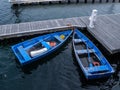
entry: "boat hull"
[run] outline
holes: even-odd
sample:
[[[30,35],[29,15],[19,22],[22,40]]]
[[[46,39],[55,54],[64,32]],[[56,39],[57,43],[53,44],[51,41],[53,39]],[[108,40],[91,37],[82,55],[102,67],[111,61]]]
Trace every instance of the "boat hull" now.
[[[98,48],[82,33],[78,30],[76,30],[78,29],[74,30],[72,42],[73,42],[73,47],[76,59],[78,63],[86,78],[87,79],[96,79],[100,78],[107,77],[111,76],[114,72],[113,68],[111,66],[104,56],[102,54]]]
[[[22,66],[25,65],[29,64],[35,61],[45,57],[52,53],[62,46],[68,38],[69,38],[73,31],[71,30],[67,30],[65,31],[52,33],[44,35],[28,40],[25,41],[12,46],[13,47],[11,47],[15,55],[18,59],[18,60]]]

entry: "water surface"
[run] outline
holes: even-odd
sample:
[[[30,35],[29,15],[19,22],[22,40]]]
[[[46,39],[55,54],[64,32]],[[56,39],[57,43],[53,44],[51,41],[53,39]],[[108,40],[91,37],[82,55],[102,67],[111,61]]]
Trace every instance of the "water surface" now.
[[[119,79],[120,75],[119,70],[120,72],[119,61],[117,61],[119,60],[113,61],[108,60],[113,67],[116,71],[116,73],[109,78],[108,79],[104,79],[89,81],[85,80],[84,76],[76,61],[74,57],[72,48],[71,39],[62,47],[56,52],[48,57],[44,59],[37,62],[26,68],[22,69],[18,63],[16,62],[17,60],[15,56],[11,50],[10,46],[16,43],[23,41],[23,40],[31,38],[31,37],[27,38],[23,38],[14,40],[6,40],[1,42],[0,45],[0,90],[52,90],[112,90],[119,90],[120,88],[120,81]],[[10,3],[8,3],[8,0],[0,0],[0,25],[17,23],[44,20],[52,19],[65,18],[81,16],[87,16],[91,14],[92,9],[97,9],[99,14],[103,15],[104,14],[111,14],[120,13],[120,4],[118,3],[111,3],[97,4],[99,3],[93,4],[66,4],[46,5],[32,5],[16,7],[12,7]]]

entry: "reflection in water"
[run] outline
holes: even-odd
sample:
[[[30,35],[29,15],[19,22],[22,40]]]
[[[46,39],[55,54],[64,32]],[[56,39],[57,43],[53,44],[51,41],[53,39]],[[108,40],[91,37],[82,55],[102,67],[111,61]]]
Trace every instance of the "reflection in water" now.
[[[15,6],[10,7],[12,8],[12,12],[15,16],[16,18],[15,23],[20,23],[21,22],[20,17],[20,13],[21,15],[22,9],[21,11],[19,5],[17,5]]]
[[[114,13],[115,4],[112,4],[108,10],[108,14],[112,14],[110,13],[114,14],[115,12]]]
[[[95,9],[99,10],[98,11],[98,14],[109,14],[118,13],[120,12],[119,8],[119,4],[111,3],[104,4],[106,3],[101,4],[95,3],[97,4],[90,4],[92,3],[86,4],[72,4],[68,5],[64,4],[60,4],[44,5],[35,5],[19,6],[20,5],[16,6],[12,6],[11,4],[7,3],[3,3],[2,7],[1,5],[0,7],[1,11],[0,9],[0,17],[3,17],[1,18],[0,18],[1,22],[0,22],[1,24],[16,23],[22,22],[35,21],[44,20],[53,19],[64,18],[75,17],[82,16],[86,16],[90,15],[92,10]],[[0,3],[2,2],[1,0]],[[83,10],[84,8],[84,12]]]

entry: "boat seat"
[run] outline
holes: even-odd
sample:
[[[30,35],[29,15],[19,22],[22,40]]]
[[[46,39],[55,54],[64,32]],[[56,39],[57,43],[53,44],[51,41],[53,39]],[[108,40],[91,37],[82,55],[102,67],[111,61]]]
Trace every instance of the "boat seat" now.
[[[87,54],[89,52],[90,53],[94,53],[95,52],[94,49],[90,49],[86,50],[88,49],[84,49],[82,50],[77,50],[75,51],[79,54]]]
[[[43,41],[41,41],[41,44],[48,49],[52,48],[51,47],[47,42]]]
[[[31,58],[28,53],[27,53],[23,47],[24,46],[21,46],[17,47],[17,48],[21,55],[24,59],[25,61],[26,59],[26,61],[31,59]]]
[[[74,43],[79,43],[84,42],[80,39],[74,39]]]
[[[64,41],[57,35],[54,36],[54,37],[61,42]]]
[[[30,49],[31,48],[35,45],[40,44],[40,42],[36,42],[36,43],[30,45],[24,48],[26,50]]]
[[[105,65],[103,66],[97,66],[89,67],[88,70],[89,73],[96,73],[105,72],[109,71],[108,67]]]

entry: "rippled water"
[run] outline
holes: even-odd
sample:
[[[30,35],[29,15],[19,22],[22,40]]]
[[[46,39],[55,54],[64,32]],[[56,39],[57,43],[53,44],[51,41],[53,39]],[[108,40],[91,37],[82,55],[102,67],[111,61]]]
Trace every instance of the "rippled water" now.
[[[35,63],[30,66],[23,69],[22,69],[16,61],[16,59],[14,55],[11,50],[10,46],[21,41],[32,37],[26,37],[28,38],[13,40],[9,40],[1,41],[0,46],[0,90],[112,90],[119,90],[120,88],[120,81],[119,79],[120,75],[119,70],[120,70],[118,58],[114,57],[115,61],[110,61],[109,57],[108,56],[109,61],[114,68],[115,68],[116,72],[114,75],[107,79],[88,81],[84,79],[84,76],[77,63],[72,52],[71,38],[67,43],[56,52],[48,57]],[[11,4],[7,2],[9,1],[7,0],[0,0],[0,24],[10,24],[15,23],[26,22],[44,20],[50,19],[65,18],[80,16],[87,16],[91,14],[92,9],[98,9],[98,13],[101,14],[109,14],[120,13],[120,4],[118,3],[96,4],[67,4],[47,5],[34,5],[15,7],[11,7]]]
[[[60,4],[54,5],[56,4],[52,5],[31,5],[16,7],[11,7],[11,4],[7,2],[9,1],[7,0],[0,0],[0,24],[6,24],[11,23],[24,22],[35,21],[42,20],[53,19],[62,18],[66,18],[80,16],[87,16],[91,14],[92,9],[98,9],[99,12],[97,13],[102,14],[108,14],[119,13],[120,11],[119,7],[120,9],[119,3],[113,3],[115,4],[110,3],[98,4],[100,3],[92,4]]]

